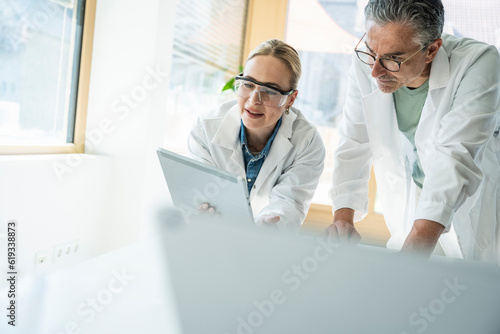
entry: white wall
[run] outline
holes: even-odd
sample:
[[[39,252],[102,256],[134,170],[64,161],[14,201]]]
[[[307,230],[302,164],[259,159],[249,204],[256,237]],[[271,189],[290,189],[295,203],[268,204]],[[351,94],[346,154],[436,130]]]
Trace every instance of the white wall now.
[[[165,110],[171,54],[171,46],[175,0],[99,0],[97,6],[87,125],[87,143],[84,155],[0,156],[0,234],[5,234],[8,219],[18,220],[18,270],[22,275],[34,270],[35,253],[41,250],[48,250],[49,263],[43,270],[54,270],[97,255],[136,241],[153,233],[152,219],[158,205],[167,200],[167,190],[157,159],[155,149],[161,145],[167,120]],[[80,247],[75,256],[53,263],[53,245],[79,239]],[[3,239],[0,252],[5,260],[5,244]]]

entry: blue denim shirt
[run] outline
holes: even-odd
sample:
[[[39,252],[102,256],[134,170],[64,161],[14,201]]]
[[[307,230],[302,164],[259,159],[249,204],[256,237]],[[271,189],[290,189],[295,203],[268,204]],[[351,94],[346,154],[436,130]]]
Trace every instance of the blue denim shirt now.
[[[240,134],[240,140],[244,158],[244,163],[246,167],[246,177],[248,189],[248,193],[250,194],[252,188],[262,166],[270,150],[273,141],[276,135],[281,124],[281,117],[278,121],[272,134],[263,150],[256,156],[255,156],[249,151],[247,141],[245,128],[242,121],[241,123]]]

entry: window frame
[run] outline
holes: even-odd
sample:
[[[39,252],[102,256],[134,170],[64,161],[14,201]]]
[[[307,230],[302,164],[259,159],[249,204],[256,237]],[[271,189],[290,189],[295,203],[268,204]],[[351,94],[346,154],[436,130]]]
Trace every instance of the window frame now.
[[[39,154],[61,154],[84,153],[85,147],[85,136],[88,102],[90,78],[94,32],[96,9],[96,4],[97,0],[86,0],[85,3],[82,36],[81,55],[78,80],[78,90],[76,96],[76,104],[74,134],[74,142],[60,145],[0,145],[0,155],[16,155]]]
[[[244,46],[242,55],[241,64],[243,65],[250,52],[264,41],[273,38],[284,39],[286,23],[288,3],[288,0],[275,0],[271,1],[267,0],[249,0],[248,4],[246,28],[245,29]]]

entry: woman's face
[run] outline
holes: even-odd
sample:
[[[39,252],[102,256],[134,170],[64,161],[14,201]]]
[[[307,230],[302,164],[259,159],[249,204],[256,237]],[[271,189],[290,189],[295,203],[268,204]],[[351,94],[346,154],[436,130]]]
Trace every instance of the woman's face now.
[[[259,94],[255,92],[248,98],[244,98],[238,97],[238,104],[240,108],[240,114],[244,125],[249,131],[256,130],[259,132],[266,131],[272,132],[277,122],[283,113],[285,109],[290,107],[293,103],[297,95],[297,91],[294,91],[287,99],[282,107],[272,107],[262,104],[259,100]],[[288,69],[279,59],[272,56],[256,56],[247,62],[244,69],[243,76],[279,89],[283,91],[287,91],[292,90],[289,83],[291,76]]]

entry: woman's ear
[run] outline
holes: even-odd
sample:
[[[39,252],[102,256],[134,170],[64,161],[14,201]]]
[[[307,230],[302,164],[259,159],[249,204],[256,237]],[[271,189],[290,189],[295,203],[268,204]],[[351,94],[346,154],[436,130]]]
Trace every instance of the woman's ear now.
[[[298,94],[298,90],[297,89],[290,95],[290,99],[287,105],[287,109],[288,108],[292,107],[293,103],[294,103],[296,98]]]

